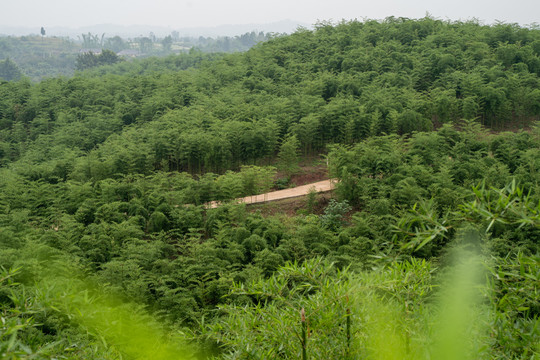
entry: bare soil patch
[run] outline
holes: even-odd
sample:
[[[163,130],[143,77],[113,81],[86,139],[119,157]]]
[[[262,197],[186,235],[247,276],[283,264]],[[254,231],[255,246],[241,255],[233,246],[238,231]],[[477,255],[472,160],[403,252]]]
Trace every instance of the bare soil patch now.
[[[326,165],[313,165],[311,166],[306,166],[301,168],[300,172],[296,174],[291,177],[291,185],[298,186],[304,185],[324,180],[329,178],[328,171]]]
[[[260,211],[263,216],[271,216],[282,215],[290,217],[305,213],[307,214],[308,205],[306,196],[303,196],[264,203],[250,205],[247,208],[249,212],[255,212]],[[317,200],[313,209],[313,214],[319,215],[323,213],[330,200],[333,196],[333,191],[322,193],[317,193]]]

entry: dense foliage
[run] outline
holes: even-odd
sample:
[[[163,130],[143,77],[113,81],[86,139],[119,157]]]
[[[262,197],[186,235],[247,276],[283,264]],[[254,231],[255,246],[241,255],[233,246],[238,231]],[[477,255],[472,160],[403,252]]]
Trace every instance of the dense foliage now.
[[[27,81],[0,83],[0,317],[0,350],[4,357],[129,358],[169,358],[191,340],[199,357],[242,359],[277,358],[365,358],[532,359],[540,353],[539,239],[540,235],[540,129],[536,121],[540,113],[540,31],[507,24],[450,23],[428,18],[414,20],[389,18],[384,20],[318,25],[315,31],[304,30],[257,45],[245,54],[205,55],[199,52],[95,68],[71,78],[54,78],[34,85]],[[275,185],[277,168],[286,177],[298,171],[299,155],[310,155],[326,152],[331,177],[339,179],[334,198],[317,211],[317,194],[311,193],[297,216],[269,215],[228,200],[267,191]],[[224,203],[215,209],[204,205],[214,199]],[[490,132],[527,126],[527,131]]]
[[[501,24],[491,27],[470,23],[447,23],[426,18],[419,21],[392,19],[382,22],[356,22],[334,26],[321,23],[316,31],[303,31],[260,44],[245,54],[233,54],[214,61],[206,61],[200,53],[138,63],[132,68],[125,63],[68,79],[51,79],[32,86],[25,82],[2,85],[0,105],[2,162],[19,160],[42,167],[49,163],[52,149],[74,158],[87,153],[91,171],[108,176],[120,173],[148,173],[154,170],[223,171],[243,163],[263,163],[275,154],[280,139],[289,132],[295,135],[305,153],[318,153],[329,143],[353,143],[372,135],[387,133],[409,134],[413,131],[428,130],[450,121],[477,118],[484,124],[494,127],[517,127],[539,116],[540,91],[538,82],[540,31]],[[145,158],[146,162],[135,165],[137,155]],[[168,71],[187,68],[191,65],[197,66],[196,70]],[[35,153],[33,144],[38,144],[39,154]],[[128,166],[112,166],[123,162]]]

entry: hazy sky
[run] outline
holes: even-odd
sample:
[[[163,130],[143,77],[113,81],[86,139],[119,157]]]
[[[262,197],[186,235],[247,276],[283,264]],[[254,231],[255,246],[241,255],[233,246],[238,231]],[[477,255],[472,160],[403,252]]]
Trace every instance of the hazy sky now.
[[[436,18],[453,20],[477,18],[489,24],[497,20],[523,24],[540,23],[540,0],[515,0],[511,1],[491,0],[324,0],[162,0],[0,0],[0,25],[33,27],[52,26],[78,27],[101,24],[136,25],[157,25],[175,28],[216,26],[226,24],[268,23],[288,19],[313,24],[317,19],[324,20],[359,19],[366,18],[381,19],[390,15],[414,18],[422,17],[428,12]]]

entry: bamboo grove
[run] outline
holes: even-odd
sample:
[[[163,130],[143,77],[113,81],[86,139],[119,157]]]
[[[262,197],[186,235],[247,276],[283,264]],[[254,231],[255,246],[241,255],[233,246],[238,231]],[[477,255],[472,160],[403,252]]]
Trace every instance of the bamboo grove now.
[[[314,30],[299,29],[291,35],[277,36],[240,54],[203,54],[199,52],[119,63],[33,83],[26,79],[0,83],[0,353],[2,358],[211,359],[431,359],[534,359],[539,356],[540,126],[540,30],[515,24],[441,21],[428,17],[416,20],[400,18],[317,24]],[[331,201],[310,193],[296,215],[275,214],[227,201],[281,187],[278,177],[297,173],[299,158],[312,159],[322,153],[326,157],[330,176],[339,179]],[[224,205],[210,210],[204,204],[217,199]]]

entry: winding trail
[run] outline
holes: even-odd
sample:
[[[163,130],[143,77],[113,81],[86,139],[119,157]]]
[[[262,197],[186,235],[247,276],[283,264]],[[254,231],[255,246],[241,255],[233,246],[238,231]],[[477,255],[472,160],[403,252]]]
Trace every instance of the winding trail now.
[[[257,195],[249,196],[242,198],[236,199],[237,202],[242,203],[251,204],[269,202],[286,199],[303,196],[307,195],[313,188],[318,193],[327,192],[333,190],[337,179],[330,179],[291,188]],[[208,208],[215,208],[219,206],[220,202],[213,201],[208,204]]]

